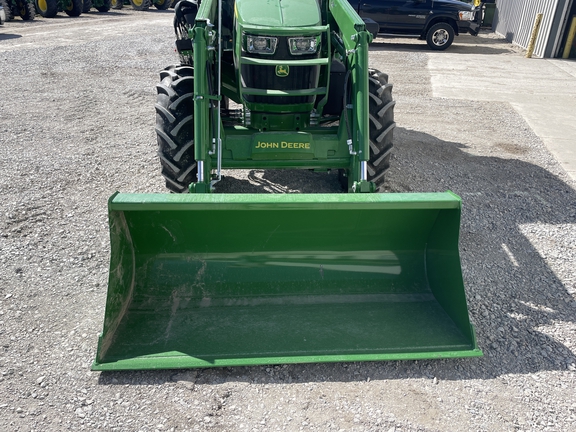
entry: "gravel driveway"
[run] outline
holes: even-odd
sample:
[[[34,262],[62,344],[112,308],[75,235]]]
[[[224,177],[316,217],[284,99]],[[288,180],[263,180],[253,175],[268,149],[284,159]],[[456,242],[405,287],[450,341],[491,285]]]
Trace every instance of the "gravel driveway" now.
[[[396,96],[396,148],[386,186],[391,192],[451,190],[462,196],[461,254],[470,312],[484,356],[477,359],[297,365],[196,370],[99,373],[90,371],[104,314],[109,253],[106,199],[114,192],[165,192],[156,154],[154,102],[158,71],[175,62],[170,12],[125,10],[103,14],[93,12],[72,20],[64,15],[25,23],[17,19],[0,27],[0,70],[3,81],[0,114],[0,431],[116,430],[121,431],[185,430],[246,431],[291,430],[414,431],[575,430],[576,420],[576,189],[564,172],[520,116],[507,103],[471,102],[432,97],[427,61],[432,54],[421,41],[379,39],[372,47],[371,66],[390,73]],[[219,192],[338,192],[337,175],[305,172],[232,171],[219,186]],[[453,50],[517,57],[510,45],[489,35],[457,38]]]

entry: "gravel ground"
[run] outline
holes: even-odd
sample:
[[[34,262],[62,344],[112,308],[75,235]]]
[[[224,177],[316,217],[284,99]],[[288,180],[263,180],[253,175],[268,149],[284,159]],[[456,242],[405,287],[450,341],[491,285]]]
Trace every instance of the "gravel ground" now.
[[[96,373],[90,371],[104,314],[109,252],[106,202],[112,192],[165,192],[156,155],[154,124],[155,87],[159,70],[175,62],[170,12],[124,10],[105,14],[93,12],[74,19],[63,16],[26,23],[16,20],[0,28],[0,69],[4,84],[0,104],[0,401],[0,431],[131,430],[297,430],[403,431],[574,430],[576,419],[576,283],[573,264],[576,257],[576,193],[574,185],[524,121],[508,104],[460,101],[432,97],[427,61],[432,54],[422,42],[407,40],[377,40],[372,49],[371,65],[388,73],[395,84],[397,131],[396,148],[386,186],[393,192],[453,190],[464,198],[461,228],[461,254],[470,312],[484,358],[458,360],[348,363],[147,372]],[[220,192],[338,192],[337,176],[305,172],[232,171],[219,186]],[[451,50],[490,55],[520,55],[510,45],[487,33],[477,38],[459,37]]]

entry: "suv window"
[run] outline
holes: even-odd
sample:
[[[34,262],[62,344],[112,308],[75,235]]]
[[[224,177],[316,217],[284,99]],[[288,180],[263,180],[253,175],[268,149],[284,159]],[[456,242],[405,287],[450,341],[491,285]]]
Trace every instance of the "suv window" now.
[[[363,19],[370,19],[379,24],[379,34],[419,38],[427,41],[430,48],[437,50],[444,50],[452,44],[454,37],[462,33],[469,33],[476,36],[480,28],[481,10],[473,6],[474,0],[461,1],[453,0],[348,0]]]

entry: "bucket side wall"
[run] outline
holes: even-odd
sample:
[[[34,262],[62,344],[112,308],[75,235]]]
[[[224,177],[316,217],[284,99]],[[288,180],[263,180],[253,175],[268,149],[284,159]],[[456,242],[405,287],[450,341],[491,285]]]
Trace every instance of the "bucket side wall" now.
[[[459,237],[460,217],[461,209],[445,209],[440,211],[437,219],[430,233],[429,240],[426,251],[426,267],[429,284],[435,298],[460,329],[470,340],[474,340],[474,335],[470,324],[461,267],[458,245]]]
[[[135,252],[129,228],[125,218],[124,212],[116,212],[109,209],[109,219],[111,250],[109,278],[106,307],[103,331],[100,337],[97,360],[104,358],[108,349],[113,342],[118,328],[132,302],[135,284],[136,266]]]

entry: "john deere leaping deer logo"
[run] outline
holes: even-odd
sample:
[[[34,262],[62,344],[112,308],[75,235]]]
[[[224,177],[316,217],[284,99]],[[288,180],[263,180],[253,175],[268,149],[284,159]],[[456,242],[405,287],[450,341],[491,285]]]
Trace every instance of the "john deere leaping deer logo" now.
[[[285,77],[289,75],[289,66],[287,65],[277,65],[275,71],[277,76],[280,77]]]

